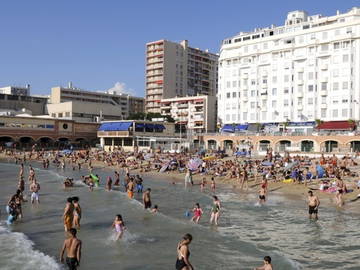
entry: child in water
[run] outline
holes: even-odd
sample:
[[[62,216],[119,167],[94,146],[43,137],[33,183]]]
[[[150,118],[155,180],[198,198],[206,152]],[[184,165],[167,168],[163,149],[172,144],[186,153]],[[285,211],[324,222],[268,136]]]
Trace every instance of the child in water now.
[[[116,215],[115,219],[112,225],[112,228],[115,228],[116,237],[116,241],[122,238],[123,234],[125,230],[126,229],[125,224],[123,220],[121,215]]]
[[[191,221],[196,222],[194,223],[199,223],[199,221],[203,213],[203,211],[200,206],[199,203],[196,203],[194,208],[193,211],[194,215],[191,219]]]

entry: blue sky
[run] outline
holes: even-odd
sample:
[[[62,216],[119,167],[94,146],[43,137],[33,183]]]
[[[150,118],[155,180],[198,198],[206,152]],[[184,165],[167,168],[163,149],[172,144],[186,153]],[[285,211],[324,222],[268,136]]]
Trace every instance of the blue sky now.
[[[326,0],[280,1],[243,1],[228,0],[218,1],[188,0],[178,1],[164,0],[154,1],[72,0],[50,1],[46,0],[0,1],[0,86],[32,84],[32,94],[48,94],[52,86],[65,85],[71,80],[75,86],[90,90],[105,90],[113,87],[116,82],[120,82],[125,89],[139,96],[144,96],[144,55],[146,42],[162,39],[177,41],[188,39],[191,46],[218,52],[221,40],[233,35],[240,31],[251,30],[256,27],[268,26],[272,24],[280,25],[284,23],[286,12],[293,10],[305,10],[312,14],[334,15],[337,10],[344,12],[354,6],[360,6],[360,2],[351,0],[343,1]]]

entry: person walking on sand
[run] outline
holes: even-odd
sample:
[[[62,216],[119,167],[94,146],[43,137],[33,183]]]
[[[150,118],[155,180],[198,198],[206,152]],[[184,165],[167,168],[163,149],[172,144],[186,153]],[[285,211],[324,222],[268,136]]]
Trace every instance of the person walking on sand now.
[[[74,207],[73,202],[73,198],[69,197],[67,200],[66,205],[64,209],[64,212],[62,217],[63,219],[65,231],[66,232],[70,231],[70,230],[72,227],[73,223]]]
[[[215,225],[218,225],[219,216],[220,214],[221,204],[217,196],[213,196],[213,205],[211,209],[211,215],[210,222],[211,226],[215,221]]]
[[[176,262],[175,267],[176,270],[192,270],[194,269],[192,265],[189,260],[190,254],[189,246],[192,241],[192,237],[193,238],[191,234],[185,234],[182,239],[178,244],[177,249],[177,258]]]
[[[151,204],[151,199],[150,194],[151,190],[149,187],[143,194],[143,199],[144,209],[145,209],[151,208],[152,202]]]
[[[271,262],[271,257],[269,256],[265,256],[264,259],[264,264],[263,266],[254,268],[254,270],[273,270]]]
[[[60,255],[60,262],[63,263],[64,261],[64,254],[66,250],[66,263],[69,270],[78,270],[76,269],[80,266],[81,254],[82,242],[76,237],[77,231],[76,229],[72,228],[69,230],[70,234],[70,238],[66,239],[64,242]]]
[[[311,191],[308,191],[309,196],[308,197],[309,215],[309,219],[312,219],[313,214],[316,221],[318,218],[318,208],[320,204],[320,201],[318,197],[312,194],[314,193],[310,190]]]

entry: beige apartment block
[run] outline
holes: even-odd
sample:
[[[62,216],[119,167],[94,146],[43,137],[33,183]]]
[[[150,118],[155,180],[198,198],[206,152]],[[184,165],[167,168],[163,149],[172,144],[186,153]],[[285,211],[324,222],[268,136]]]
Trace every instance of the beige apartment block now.
[[[126,94],[118,93],[97,92],[93,91],[87,91],[76,88],[75,89],[70,83],[68,87],[54,87],[51,91],[50,104],[47,105],[48,112],[50,116],[58,118],[75,120],[85,122],[96,122],[100,120],[117,120],[125,119],[132,113],[144,112],[144,98],[131,96]]]
[[[188,131],[195,133],[214,132],[216,127],[216,96],[208,96],[195,96],[179,97],[161,100],[161,115],[169,115],[175,119],[175,123],[178,124],[185,125]]]
[[[165,40],[151,42],[146,44],[146,99],[145,110],[148,112],[160,112],[160,105],[161,99],[172,98],[178,96],[215,95],[217,92],[217,75],[218,55],[210,53],[206,50],[204,51],[197,48],[192,48],[188,46],[188,41],[186,40],[177,43]]]

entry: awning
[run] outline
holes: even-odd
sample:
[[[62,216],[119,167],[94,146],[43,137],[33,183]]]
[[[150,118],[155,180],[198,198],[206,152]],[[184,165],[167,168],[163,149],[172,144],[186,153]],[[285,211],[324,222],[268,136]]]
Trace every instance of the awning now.
[[[154,129],[154,124],[146,123],[145,126],[145,128],[150,129]]]
[[[222,129],[222,132],[234,132],[234,126],[231,124],[225,124]]]
[[[102,123],[98,130],[101,131],[128,131],[129,128],[132,124],[132,122],[110,122],[106,123]]]
[[[319,124],[316,128],[316,129],[323,130],[354,130],[356,126],[355,123],[356,122],[346,121],[330,121],[328,122],[324,122]]]
[[[135,128],[142,129],[146,126],[145,125],[144,123],[136,123],[135,126]]]
[[[160,124],[155,124],[154,127],[156,130],[162,130],[166,129],[164,125]]]
[[[248,128],[248,125],[244,124],[245,125],[236,125],[235,128],[236,131],[245,130],[249,129]]]

